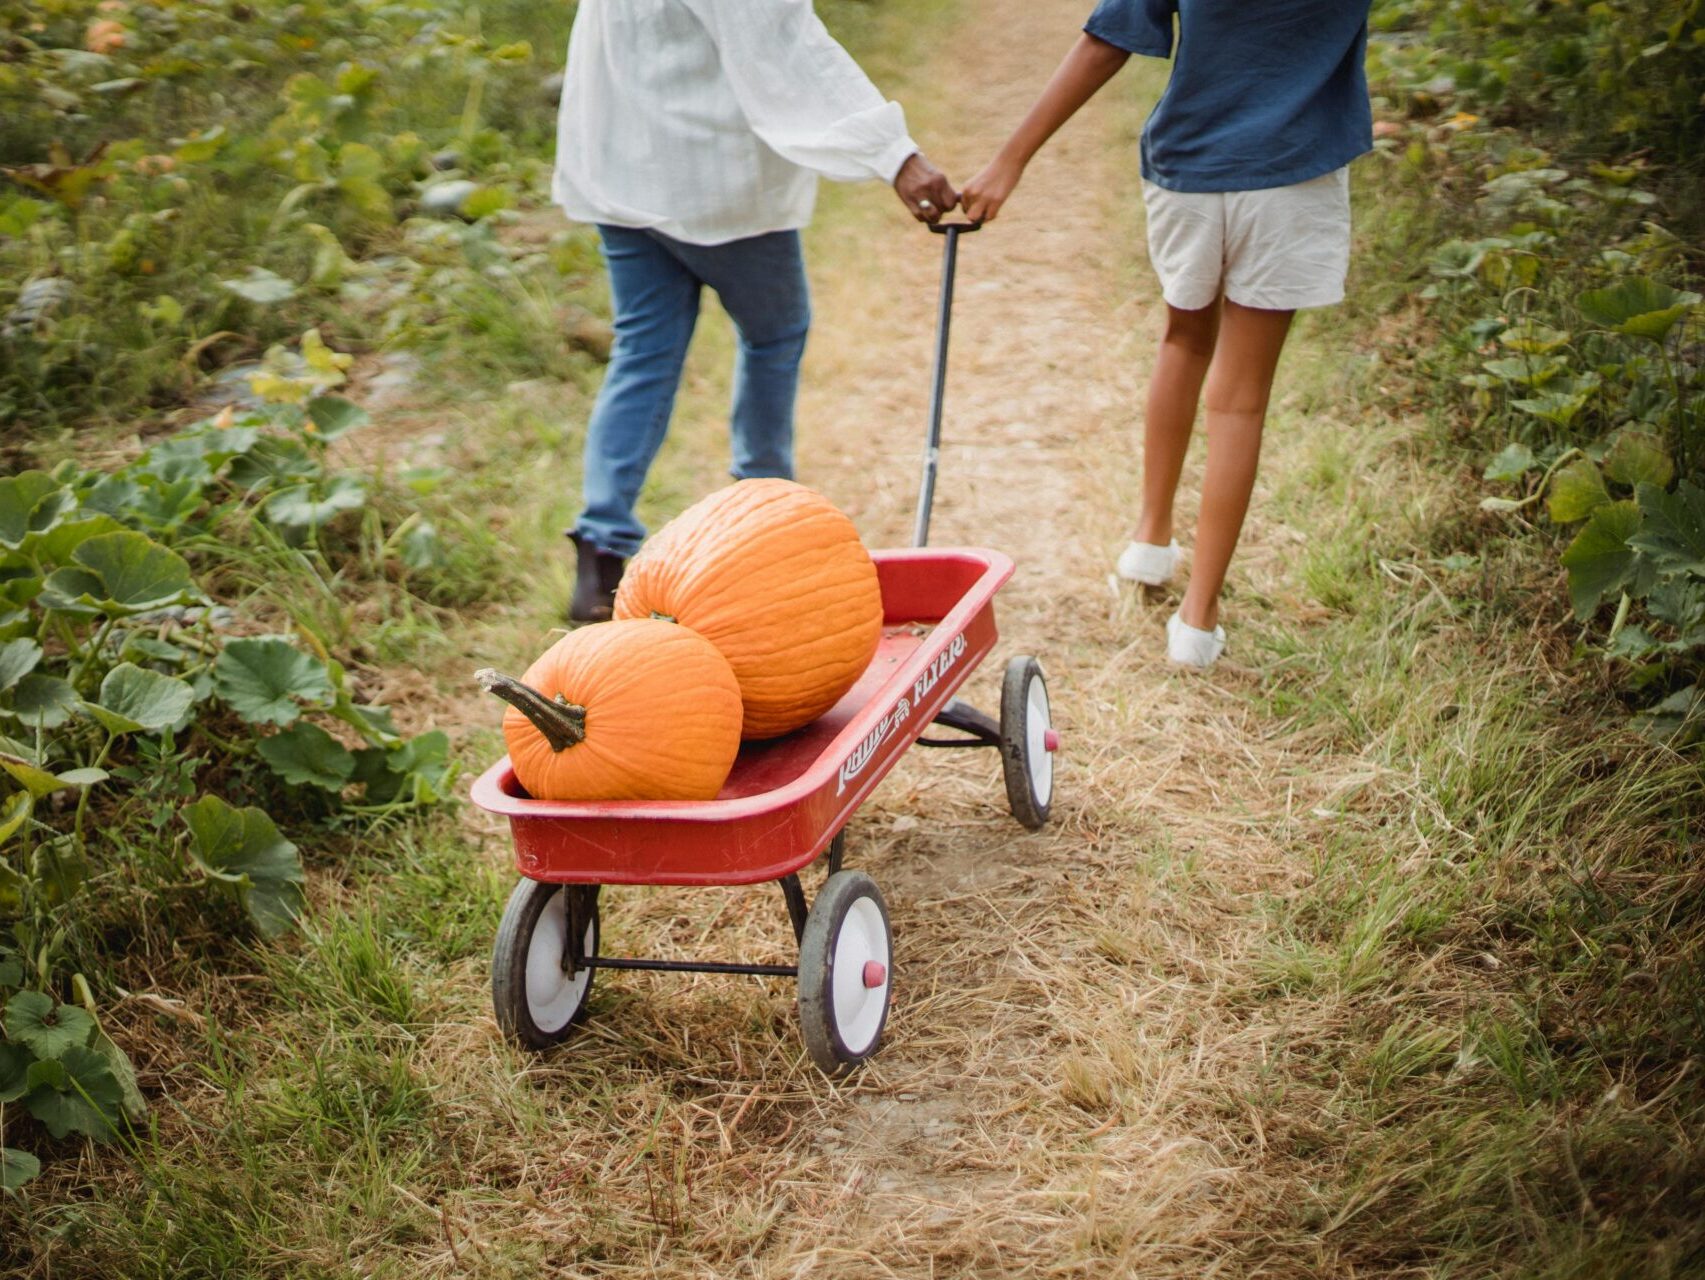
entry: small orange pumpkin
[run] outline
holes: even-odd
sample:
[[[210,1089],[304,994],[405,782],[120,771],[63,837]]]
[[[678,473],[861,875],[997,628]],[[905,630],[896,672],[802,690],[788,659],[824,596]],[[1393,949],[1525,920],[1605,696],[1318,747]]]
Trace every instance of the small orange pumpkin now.
[[[883,610],[876,569],[852,522],[821,495],[785,479],[740,480],[694,505],[658,533],[629,564],[616,598],[617,619],[669,618],[701,634],[724,655],[737,678],[744,704],[744,738],[774,738],[806,725],[824,714],[854,685],[874,657],[881,638]]]
[[[518,681],[488,669],[476,674],[483,687],[512,704],[502,722],[510,758],[521,785],[536,799],[568,801],[707,800],[717,796],[739,751],[742,713],[738,684],[727,662],[708,641],[683,627],[661,621],[643,620],[603,624],[574,631],[547,650]]]

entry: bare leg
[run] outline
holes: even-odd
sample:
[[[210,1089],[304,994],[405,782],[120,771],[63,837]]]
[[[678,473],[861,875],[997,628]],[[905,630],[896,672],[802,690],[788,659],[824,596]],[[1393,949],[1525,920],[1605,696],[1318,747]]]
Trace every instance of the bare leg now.
[[[1195,421],[1203,382],[1213,356],[1220,319],[1220,304],[1217,300],[1208,307],[1188,312],[1168,305],[1163,337],[1150,382],[1146,402],[1142,507],[1134,540],[1165,547],[1173,538],[1173,503]]]
[[[1223,320],[1205,391],[1208,454],[1191,573],[1180,614],[1184,624],[1211,631],[1218,623],[1220,593],[1245,519],[1256,475],[1264,422],[1276,369],[1294,313],[1248,308],[1226,301]]]

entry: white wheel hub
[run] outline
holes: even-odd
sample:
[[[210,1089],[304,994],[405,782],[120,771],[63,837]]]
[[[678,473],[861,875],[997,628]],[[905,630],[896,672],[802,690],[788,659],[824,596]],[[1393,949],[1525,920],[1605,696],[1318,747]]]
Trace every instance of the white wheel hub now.
[[[858,897],[847,909],[834,943],[831,1000],[835,1026],[848,1053],[861,1056],[870,1050],[881,1031],[888,1000],[892,969],[888,933],[881,908],[868,897]]]
[[[1039,675],[1033,675],[1026,687],[1025,751],[1034,797],[1039,807],[1045,808],[1051,803],[1054,770],[1053,751],[1057,745],[1057,739],[1052,732],[1049,702],[1045,683]]]
[[[584,1002],[593,971],[583,965],[571,977],[564,969],[563,962],[569,927],[568,904],[570,889],[560,889],[552,895],[540,914],[529,941],[525,972],[525,991],[529,1012],[535,1026],[546,1034],[554,1034],[570,1022]],[[596,940],[594,923],[588,919],[582,949],[582,955],[592,954]]]

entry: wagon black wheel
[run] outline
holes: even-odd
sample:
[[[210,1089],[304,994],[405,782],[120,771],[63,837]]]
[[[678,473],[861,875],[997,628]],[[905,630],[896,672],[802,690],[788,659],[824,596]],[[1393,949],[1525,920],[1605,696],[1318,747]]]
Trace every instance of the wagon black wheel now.
[[[798,1009],[805,1044],[815,1065],[831,1076],[841,1076],[875,1053],[880,1041],[890,1005],[892,974],[891,935],[885,901],[871,877],[859,871],[843,871],[831,876],[813,904],[800,945]]]
[[[1012,658],[1005,669],[1001,703],[1001,751],[1006,789],[1011,811],[1021,824],[1031,830],[1041,829],[1048,821],[1054,789],[1053,754],[1059,742],[1052,726],[1047,685],[1040,665],[1034,657],[1023,655]]]
[[[598,886],[564,886],[523,879],[510,894],[493,952],[492,993],[497,1022],[505,1034],[530,1049],[543,1050],[565,1041],[585,1014],[594,971],[576,960],[599,954]],[[568,944],[577,932],[581,946],[575,950]]]

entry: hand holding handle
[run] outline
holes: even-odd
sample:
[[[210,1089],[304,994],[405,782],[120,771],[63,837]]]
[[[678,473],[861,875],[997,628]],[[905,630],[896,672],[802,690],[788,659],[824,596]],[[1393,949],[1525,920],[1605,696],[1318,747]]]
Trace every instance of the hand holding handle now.
[[[916,219],[933,225],[959,205],[959,195],[945,175],[920,153],[914,153],[904,164],[895,178],[894,187],[903,204]]]

